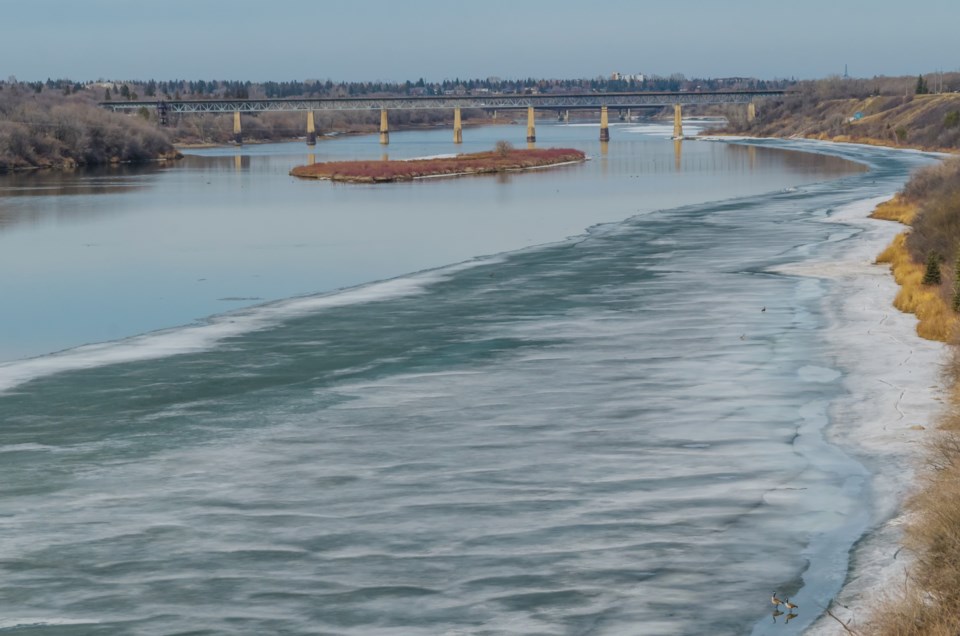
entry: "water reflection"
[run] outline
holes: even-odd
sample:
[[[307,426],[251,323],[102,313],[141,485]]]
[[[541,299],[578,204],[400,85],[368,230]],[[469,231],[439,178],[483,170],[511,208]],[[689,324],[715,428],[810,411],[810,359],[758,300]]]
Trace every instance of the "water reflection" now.
[[[674,153],[674,166],[676,172],[680,172],[682,165],[682,139],[674,139],[673,143]]]
[[[235,154],[233,162],[235,172],[240,172],[249,171],[251,168],[251,158],[249,155],[239,154]]]
[[[783,168],[805,175],[821,175],[825,177],[861,173],[868,170],[867,166],[836,156],[778,150],[771,153],[770,149],[749,145],[723,144],[734,164],[739,170],[756,171],[778,167]]]
[[[126,165],[76,169],[71,171],[37,170],[0,176],[0,230],[23,224],[33,224],[49,218],[73,220],[104,213],[95,207],[77,203],[77,197],[91,197],[115,195],[140,191],[149,188],[155,175],[173,166],[166,164],[150,164],[142,166],[130,166]]]
[[[151,164],[140,166],[121,165],[60,171],[56,170],[36,170],[5,175],[0,176],[0,198],[13,197],[29,197],[59,195],[90,194],[107,194],[128,191],[145,187],[147,182],[136,178],[151,175],[170,168],[172,164]]]

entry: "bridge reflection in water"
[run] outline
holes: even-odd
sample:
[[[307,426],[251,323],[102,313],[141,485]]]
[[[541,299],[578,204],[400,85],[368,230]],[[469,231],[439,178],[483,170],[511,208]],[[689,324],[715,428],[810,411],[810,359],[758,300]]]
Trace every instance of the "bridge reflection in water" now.
[[[741,104],[746,105],[748,121],[757,117],[757,102],[785,95],[784,90],[741,90],[734,91],[679,92],[593,93],[417,97],[276,99],[231,99],[101,102],[100,106],[108,110],[134,112],[142,108],[155,109],[158,121],[163,125],[171,114],[214,113],[233,114],[234,143],[242,144],[241,113],[303,111],[307,113],[305,128],[307,145],[316,144],[316,128],[314,116],[315,111],[380,111],[380,142],[386,146],[389,142],[388,111],[393,110],[453,110],[453,143],[462,143],[462,126],[461,109],[480,109],[492,114],[495,120],[501,110],[527,110],[527,142],[536,141],[535,125],[536,109],[555,111],[560,119],[568,122],[570,110],[600,112],[600,141],[609,141],[608,108],[615,108],[627,112],[628,121],[633,109],[659,109],[674,106],[674,138],[682,138],[682,105]]]

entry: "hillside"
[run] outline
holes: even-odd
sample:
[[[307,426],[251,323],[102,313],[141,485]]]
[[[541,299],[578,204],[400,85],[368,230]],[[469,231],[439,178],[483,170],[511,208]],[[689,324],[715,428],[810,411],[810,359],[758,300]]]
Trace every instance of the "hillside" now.
[[[916,87],[909,85],[909,77],[872,85],[866,80],[825,80],[801,84],[797,91],[777,101],[758,103],[758,118],[748,123],[742,109],[726,109],[729,125],[720,132],[757,136],[798,137],[948,151],[960,150],[960,93],[916,94]]]

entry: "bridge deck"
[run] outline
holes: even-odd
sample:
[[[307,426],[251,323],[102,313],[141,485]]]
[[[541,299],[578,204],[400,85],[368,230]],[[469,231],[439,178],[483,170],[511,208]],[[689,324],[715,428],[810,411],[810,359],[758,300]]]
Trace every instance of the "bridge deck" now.
[[[747,91],[605,93],[549,94],[522,95],[518,94],[500,94],[464,96],[339,98],[265,99],[231,99],[100,102],[100,106],[115,111],[136,110],[142,107],[157,108],[160,103],[169,113],[207,113],[334,110],[395,110],[473,108],[495,110],[525,109],[531,106],[535,108],[565,110],[597,109],[604,105],[613,108],[654,108],[675,105],[720,104],[724,103],[741,104],[748,103],[755,99],[782,96],[786,90],[752,90]]]

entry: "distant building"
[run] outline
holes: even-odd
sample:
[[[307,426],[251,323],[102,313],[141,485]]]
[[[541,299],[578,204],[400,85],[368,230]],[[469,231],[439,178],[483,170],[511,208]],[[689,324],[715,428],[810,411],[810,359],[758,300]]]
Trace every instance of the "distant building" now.
[[[610,75],[610,81],[621,81],[641,83],[645,82],[645,77],[643,73],[633,74],[624,74],[617,72],[615,72]]]
[[[727,78],[719,78],[716,80],[718,84],[732,85],[741,84],[753,84],[756,80],[755,78],[741,77],[729,77]]]

